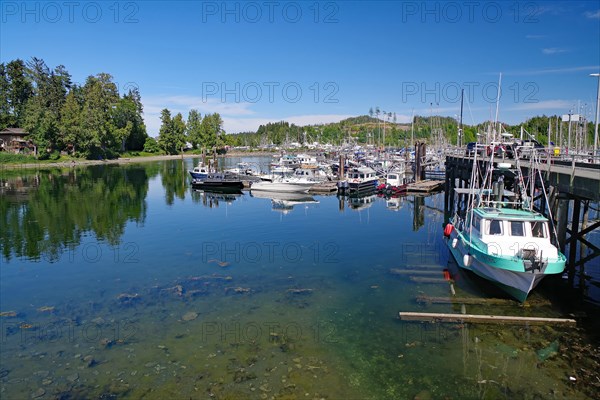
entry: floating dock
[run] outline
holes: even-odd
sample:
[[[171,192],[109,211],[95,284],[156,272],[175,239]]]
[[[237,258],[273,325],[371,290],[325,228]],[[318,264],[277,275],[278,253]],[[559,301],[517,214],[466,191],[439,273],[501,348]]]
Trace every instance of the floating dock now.
[[[436,180],[423,180],[417,182],[409,183],[407,189],[409,193],[413,192],[426,193],[437,191],[442,189],[444,185],[444,181]]]
[[[322,182],[315,185],[310,188],[309,193],[329,193],[338,191],[337,182],[328,181],[326,182]]]

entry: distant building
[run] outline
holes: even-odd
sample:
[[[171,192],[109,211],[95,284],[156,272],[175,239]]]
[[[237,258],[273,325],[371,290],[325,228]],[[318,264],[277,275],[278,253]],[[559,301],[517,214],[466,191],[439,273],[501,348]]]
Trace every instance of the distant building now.
[[[26,138],[30,134],[21,128],[6,128],[0,132],[0,151],[5,151],[17,154],[27,154],[35,152],[35,146],[32,141]]]

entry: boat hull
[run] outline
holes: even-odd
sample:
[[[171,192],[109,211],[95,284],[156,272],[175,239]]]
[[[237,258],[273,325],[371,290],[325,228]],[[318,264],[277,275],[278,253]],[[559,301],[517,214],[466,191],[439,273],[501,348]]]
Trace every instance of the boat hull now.
[[[201,180],[193,180],[192,183],[193,188],[215,190],[240,190],[244,188],[243,182],[239,181],[235,181],[225,182],[221,181]]]
[[[348,190],[351,192],[362,192],[375,191],[379,182],[378,182],[377,178],[373,180],[356,182],[350,181],[348,181]]]
[[[546,266],[540,271],[526,271],[522,261],[518,259],[491,255],[482,252],[474,246],[470,245],[466,237],[462,235],[454,228],[447,241],[448,246],[459,267],[471,271],[481,277],[493,283],[520,302],[524,302],[530,293],[538,284],[542,279],[548,275],[563,273],[565,262],[564,258],[560,258],[555,261],[549,260]],[[465,255],[470,256],[466,264]]]
[[[259,182],[252,183],[251,190],[254,191],[262,191],[284,193],[307,193],[312,186],[314,186],[314,183],[303,183],[281,182],[274,182],[263,181]]]

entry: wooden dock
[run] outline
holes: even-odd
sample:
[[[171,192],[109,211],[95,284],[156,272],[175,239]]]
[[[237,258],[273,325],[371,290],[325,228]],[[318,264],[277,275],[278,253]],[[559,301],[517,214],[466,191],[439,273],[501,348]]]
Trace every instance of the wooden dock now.
[[[315,185],[310,188],[309,193],[330,193],[335,192],[338,190],[337,185],[337,183],[332,181],[328,181],[326,182],[322,182]]]
[[[409,183],[407,189],[408,192],[428,193],[443,189],[444,181],[440,180],[423,180],[417,182]]]
[[[576,320],[572,319],[513,316],[481,315],[469,314],[435,313],[407,312],[400,312],[399,316],[401,320],[410,321],[416,321],[436,323],[437,322],[446,322],[463,323],[467,322],[478,323],[504,324],[525,325],[568,325],[566,326],[576,325]]]

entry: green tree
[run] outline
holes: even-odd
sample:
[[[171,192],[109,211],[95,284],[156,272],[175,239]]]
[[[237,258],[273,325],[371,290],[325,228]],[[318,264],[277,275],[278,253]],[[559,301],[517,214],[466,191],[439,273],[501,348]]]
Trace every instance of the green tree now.
[[[94,76],[88,77],[83,88],[84,96],[84,103],[82,115],[82,130],[81,151],[88,157],[113,157],[115,152],[121,147],[121,143],[117,134],[115,126],[112,119],[113,109],[119,101],[119,97],[116,86],[112,81],[112,76],[105,73],[101,73]]]
[[[158,143],[160,148],[167,154],[177,154],[177,140],[175,136],[173,128],[173,124],[170,111],[166,108],[161,111],[161,126],[159,132]]]
[[[0,130],[2,130],[13,125],[13,119],[10,111],[9,94],[10,85],[7,73],[6,66],[4,63],[0,63]]]
[[[181,113],[178,113],[172,120],[172,130],[175,146],[177,150],[182,152],[186,144],[186,126],[185,122]]]
[[[195,150],[198,146],[202,143],[202,138],[201,115],[197,110],[193,109],[188,113],[187,126],[187,137]]]
[[[143,106],[141,100],[141,96],[137,88],[132,88],[123,98],[132,102],[135,107],[135,114],[130,114],[129,119],[132,123],[132,128],[125,147],[130,150],[140,150],[144,147],[147,136],[148,137],[145,125],[143,119]]]
[[[18,59],[8,63],[6,68],[7,72],[9,87],[8,92],[9,108],[12,116],[11,125],[19,127],[23,125],[25,114],[25,107],[28,100],[33,94],[33,87],[26,73],[26,68],[25,64],[22,60]]]
[[[156,153],[160,152],[160,147],[157,141],[152,137],[147,137],[145,141],[145,143],[143,149],[144,152],[152,153]]]
[[[80,133],[82,129],[82,121],[83,99],[81,93],[81,88],[76,87],[71,90],[67,96],[61,112],[61,117],[60,126],[62,146],[64,148],[70,149],[73,153],[76,153],[79,147]]]

